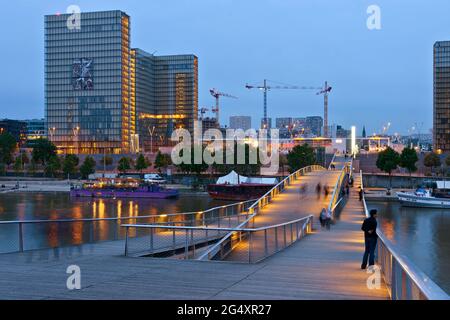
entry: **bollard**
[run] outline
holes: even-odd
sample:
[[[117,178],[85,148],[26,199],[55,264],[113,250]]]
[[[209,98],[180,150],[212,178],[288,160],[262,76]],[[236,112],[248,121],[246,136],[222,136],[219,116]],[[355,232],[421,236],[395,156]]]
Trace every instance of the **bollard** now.
[[[127,256],[128,256],[128,245],[129,231],[129,227],[126,227],[125,243],[125,250],[124,255]]]
[[[19,222],[19,252],[24,252],[24,247],[23,230],[23,223],[21,222]]]

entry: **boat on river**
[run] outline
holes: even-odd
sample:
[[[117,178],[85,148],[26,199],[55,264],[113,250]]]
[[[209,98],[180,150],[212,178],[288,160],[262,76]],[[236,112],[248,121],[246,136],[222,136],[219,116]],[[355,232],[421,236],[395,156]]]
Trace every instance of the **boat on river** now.
[[[420,188],[413,192],[398,192],[397,196],[400,202],[403,206],[414,207],[436,208],[445,209],[450,209],[450,182],[438,181],[436,183],[436,187],[432,189]]]
[[[179,194],[178,190],[174,189],[166,189],[163,185],[156,183],[147,183],[138,179],[126,178],[117,178],[109,179],[104,177],[93,182],[89,182],[82,185],[73,187],[70,192],[71,196],[76,197],[107,198],[140,198],[161,199],[176,198]]]
[[[277,178],[255,177],[248,177],[242,176],[233,171],[229,174],[219,178],[215,184],[211,184],[207,186],[207,190],[210,196],[214,199],[220,200],[241,201],[256,199],[258,199],[264,195],[274,187],[277,185]]]

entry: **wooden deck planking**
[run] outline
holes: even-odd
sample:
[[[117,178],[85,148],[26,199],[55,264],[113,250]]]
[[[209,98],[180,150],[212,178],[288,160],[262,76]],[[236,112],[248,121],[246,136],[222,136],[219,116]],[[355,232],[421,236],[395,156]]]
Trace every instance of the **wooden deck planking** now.
[[[258,264],[251,265],[233,262],[207,262],[149,258],[123,258],[123,241],[103,243],[72,248],[0,255],[0,299],[196,299],[200,300],[221,299],[389,299],[385,284],[378,290],[369,290],[366,285],[367,278],[371,275],[359,269],[363,251],[363,235],[359,228],[362,221],[362,205],[357,198],[356,187],[340,216],[340,221],[329,231],[319,230],[283,251]],[[70,291],[66,289],[66,268],[73,264],[80,266],[82,274],[82,290]],[[293,188],[292,195],[300,196]],[[320,208],[320,204],[314,208]]]

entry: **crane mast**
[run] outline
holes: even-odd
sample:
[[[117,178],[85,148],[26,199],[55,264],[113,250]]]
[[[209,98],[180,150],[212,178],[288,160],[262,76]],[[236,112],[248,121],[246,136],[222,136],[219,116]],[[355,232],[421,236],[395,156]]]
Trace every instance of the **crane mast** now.
[[[319,95],[324,94],[324,136],[328,138],[328,96],[332,89],[332,87],[328,86],[328,82],[325,82],[325,87],[318,87],[296,86],[286,85],[268,86],[267,83],[268,79],[264,79],[262,86],[257,86],[246,84],[246,89],[259,89],[263,91],[264,97],[264,115],[262,124],[264,128],[268,128],[268,124],[267,91],[275,89],[282,89],[305,90],[321,90],[316,94]]]
[[[214,97],[216,101],[215,107],[216,108],[212,109],[212,112],[216,113],[216,120],[219,126],[220,126],[220,97],[226,97],[235,99],[239,99],[237,97],[230,94],[224,93],[214,88],[212,89],[210,89],[210,94]]]

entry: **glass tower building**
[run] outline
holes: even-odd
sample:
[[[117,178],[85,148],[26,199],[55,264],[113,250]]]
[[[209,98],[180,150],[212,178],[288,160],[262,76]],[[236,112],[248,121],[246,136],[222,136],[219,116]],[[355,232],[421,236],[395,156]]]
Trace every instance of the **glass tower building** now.
[[[135,133],[135,124],[133,120],[134,111],[130,102],[130,17],[120,11],[109,11],[107,12],[81,13],[81,24],[79,29],[67,28],[69,15],[50,15],[45,17],[45,114],[48,135],[62,153],[78,153],[91,154],[101,153],[116,154],[129,152],[131,135]]]
[[[137,117],[137,125],[140,138],[140,147],[145,151],[153,150],[152,146],[168,145],[173,131],[179,128],[188,129],[192,134],[194,127],[194,121],[198,116],[198,58],[194,55],[183,55],[155,56],[138,49],[132,49],[132,57],[135,57],[136,65],[132,78],[136,79],[132,86],[134,90],[132,95],[135,96]]]
[[[434,44],[434,80],[433,123],[433,139],[434,149],[444,151],[442,152],[450,151],[450,41],[441,41]]]
[[[122,11],[106,11],[104,12],[81,13],[79,28],[69,28],[71,15],[45,15],[45,109],[46,129],[49,139],[57,146],[60,153],[107,154],[135,153],[148,146],[154,138],[155,144],[167,144],[174,129],[181,127],[193,132],[193,122],[198,116],[198,58],[193,55],[154,56],[139,49],[130,49],[130,17]]]

